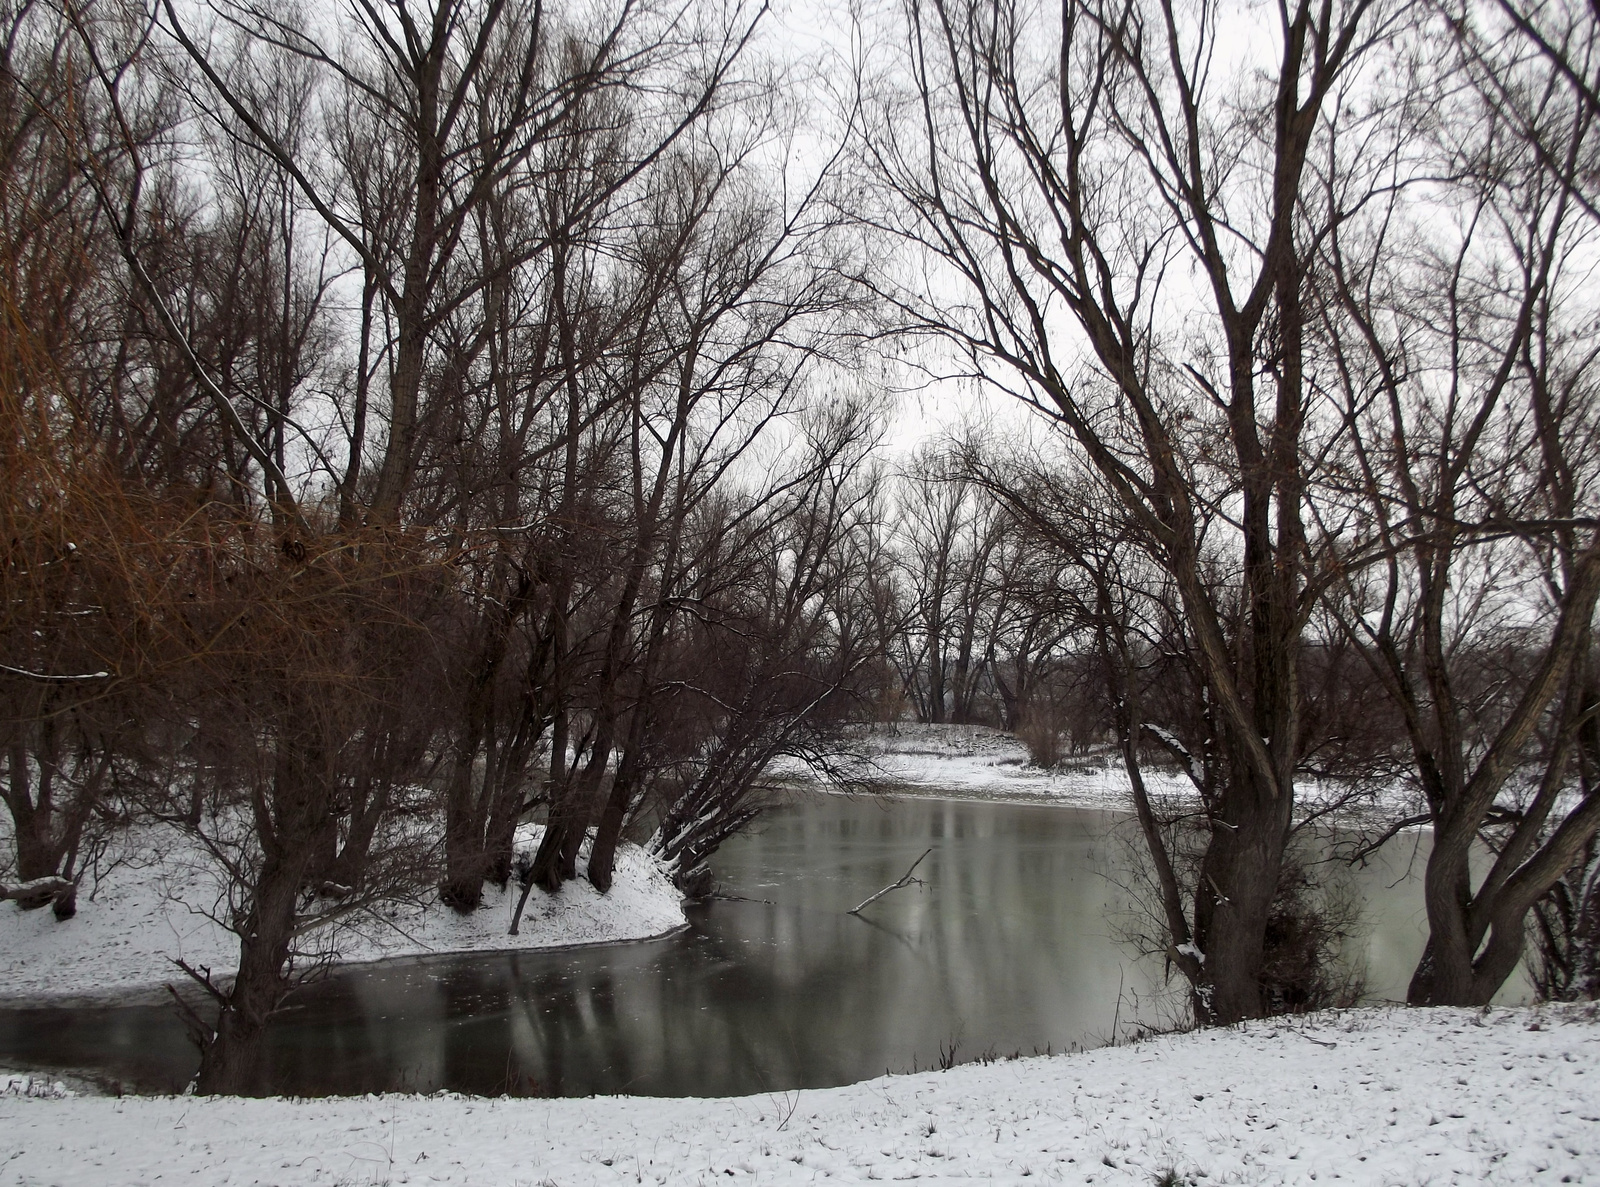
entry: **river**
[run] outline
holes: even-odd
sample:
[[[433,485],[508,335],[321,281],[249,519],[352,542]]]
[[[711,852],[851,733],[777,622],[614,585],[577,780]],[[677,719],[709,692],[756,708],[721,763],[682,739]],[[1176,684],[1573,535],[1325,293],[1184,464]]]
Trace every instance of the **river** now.
[[[429,957],[350,967],[297,992],[271,1027],[266,1089],[292,1095],[451,1090],[494,1095],[728,1095],[836,1085],[946,1062],[1096,1045],[1142,1021],[1159,1023],[1172,1016],[1158,961],[1137,959],[1124,937],[1138,925],[1127,821],[1102,811],[927,798],[892,801],[816,796],[767,816],[755,832],[727,844],[714,862],[722,897],[689,909],[689,928],[666,939],[564,951]],[[0,1065],[76,1070],[109,1085],[146,1093],[181,1090],[197,1059],[169,1005],[0,1008]],[[1399,998],[1424,939],[1419,880],[1411,875],[1412,842],[1345,876],[1364,906],[1364,925],[1349,954],[1365,967],[1370,997]],[[930,847],[915,885],[893,892],[856,917],[847,910],[900,875]]]

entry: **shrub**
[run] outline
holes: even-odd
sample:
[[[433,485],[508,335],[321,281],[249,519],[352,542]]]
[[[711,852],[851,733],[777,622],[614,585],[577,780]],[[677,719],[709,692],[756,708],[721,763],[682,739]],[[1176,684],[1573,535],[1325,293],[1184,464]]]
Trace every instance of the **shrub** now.
[[[1528,965],[1535,989],[1542,1000],[1571,1001],[1600,999],[1600,849],[1591,838],[1576,861],[1535,906],[1529,921],[1534,950]]]
[[[1365,991],[1365,971],[1342,960],[1344,945],[1360,930],[1360,903],[1346,884],[1326,875],[1314,878],[1312,862],[1291,850],[1285,857],[1278,888],[1267,923],[1261,982],[1269,1014],[1292,1014],[1355,1005]]]
[[[1027,748],[1032,766],[1047,770],[1057,768],[1063,757],[1063,738],[1057,714],[1052,707],[1040,708],[1029,708],[1023,715],[1015,735]]]

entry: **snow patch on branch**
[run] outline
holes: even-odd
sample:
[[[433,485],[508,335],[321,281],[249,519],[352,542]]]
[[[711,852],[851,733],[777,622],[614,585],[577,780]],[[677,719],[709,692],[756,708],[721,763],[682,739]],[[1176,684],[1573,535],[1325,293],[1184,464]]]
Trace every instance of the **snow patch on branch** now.
[[[1145,722],[1144,728],[1161,740],[1178,758],[1182,766],[1197,789],[1204,787],[1203,768],[1195,757],[1174,733],[1160,726]]]
[[[59,674],[36,672],[0,663],[0,672],[19,677],[47,683],[66,683],[97,680],[109,678],[112,673],[104,670],[92,673],[72,674]]]

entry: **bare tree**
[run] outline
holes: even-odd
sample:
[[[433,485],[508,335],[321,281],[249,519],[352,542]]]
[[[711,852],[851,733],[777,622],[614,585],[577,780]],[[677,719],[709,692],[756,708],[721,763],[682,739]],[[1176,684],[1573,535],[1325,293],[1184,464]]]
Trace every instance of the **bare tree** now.
[[[541,803],[548,811],[540,881],[558,887],[592,834],[589,878],[605,890],[623,831],[682,807],[687,769],[704,803],[669,845],[687,873],[749,815],[775,755],[820,750],[876,640],[829,579],[854,587],[857,478],[876,438],[855,413],[806,420],[816,374],[859,305],[826,193],[833,160],[798,187],[772,147],[796,129],[750,43],[763,7],[625,3],[566,13],[504,0],[348,4],[332,15],[226,2],[204,8],[103,1],[18,7],[0,65],[5,311],[1,317],[7,600],[0,612],[0,753],[22,880],[4,895],[72,909],[71,892],[98,835],[134,813],[177,830],[214,865],[223,891],[208,913],[240,937],[237,975],[184,965],[217,1014],[181,1002],[201,1052],[199,1091],[259,1092],[266,1024],[295,984],[336,954],[339,926],[384,903],[429,893],[462,910],[478,905],[484,881],[511,876],[513,831]],[[705,654],[707,632],[731,645]]]
[[[917,451],[901,484],[900,533],[903,581],[914,599],[918,630],[913,696],[921,716],[930,723],[970,723],[987,658],[987,641],[994,619],[992,565],[1006,526],[998,504],[972,483],[957,461],[930,443]]]
[[[1351,422],[1360,426],[1352,478],[1369,500],[1388,562],[1346,585],[1339,613],[1400,711],[1435,840],[1425,876],[1430,942],[1408,989],[1414,1003],[1483,1004],[1501,987],[1522,956],[1529,910],[1564,878],[1600,828],[1600,799],[1590,775],[1595,755],[1593,621],[1600,580],[1600,537],[1595,527],[1593,310],[1584,293],[1594,222],[1596,26],[1587,10],[1508,5],[1439,10],[1455,33],[1461,88],[1425,131],[1450,185],[1393,189],[1382,204],[1329,236],[1329,335],[1352,382]],[[1495,855],[1487,873],[1474,877],[1470,856],[1481,840]]]
[[[664,689],[690,713],[673,769],[658,788],[660,823],[648,847],[672,867],[678,883],[694,894],[709,889],[708,859],[723,841],[753,820],[779,792],[765,776],[773,759],[788,756],[847,786],[852,784],[852,764],[842,750],[838,726],[859,714],[859,701],[878,646],[876,634],[847,629],[857,616],[846,607],[868,576],[860,570],[864,552],[851,543],[874,499],[868,459],[878,440],[873,416],[849,404],[811,416],[799,463],[777,498],[734,504],[705,520],[682,597],[698,607],[681,640],[683,663],[663,681]]]
[[[161,371],[129,326],[129,304],[118,280],[118,260],[107,240],[108,213],[95,186],[97,178],[126,179],[135,167],[134,148],[159,136],[170,113],[155,104],[119,132],[70,20],[42,4],[8,8],[0,39],[0,133],[5,149],[0,174],[0,286],[5,296],[0,338],[0,448],[6,479],[0,505],[5,595],[0,607],[0,753],[15,850],[10,866],[23,884],[6,894],[31,907],[53,902],[58,918],[74,914],[76,885],[108,834],[125,819],[148,739],[148,722],[160,715],[159,678],[177,659],[168,646],[174,597],[163,572],[191,505],[142,473],[140,463],[159,448],[152,432],[126,421],[119,392],[136,375]],[[114,8],[105,20],[137,42],[138,28]]]
[[[313,96],[326,105],[324,119],[344,122],[347,133],[299,147],[268,119],[253,91],[235,81],[172,3],[163,4],[167,30],[192,60],[218,98],[219,118],[283,169],[331,230],[355,253],[372,294],[384,304],[389,372],[386,439],[367,508],[376,522],[395,522],[410,487],[428,411],[422,401],[434,336],[445,317],[518,263],[571,236],[597,205],[670,146],[712,103],[750,36],[752,21],[739,15],[720,28],[695,19],[693,11],[623,4],[588,29],[569,25],[540,4],[485,0],[442,0],[429,4],[378,4],[355,0],[342,30],[322,30],[253,5],[222,5],[216,32],[232,31],[245,54],[259,45],[306,61],[322,81]],[[454,253],[470,243],[478,210],[499,190],[537,185],[540,147],[578,133],[599,92],[648,89],[666,63],[683,70],[653,89],[668,96],[651,150],[594,190],[572,195],[560,222],[491,269],[451,267]],[[355,487],[363,460],[352,454],[343,483]],[[354,424],[354,437],[365,439],[364,406]]]
[[[158,697],[178,720],[136,710],[130,727],[146,746],[189,734],[206,760],[189,766],[196,779],[212,778],[211,796],[185,791],[157,758],[143,806],[188,832],[214,858],[227,890],[216,917],[240,936],[239,973],[225,985],[202,969],[185,969],[216,998],[217,1023],[189,1017],[203,1056],[198,1085],[203,1091],[255,1091],[264,1026],[295,980],[294,939],[339,915],[395,893],[425,867],[414,860],[377,864],[392,789],[410,780],[425,752],[430,727],[402,709],[395,669],[414,648],[372,638],[407,623],[434,567],[424,549],[323,532],[295,474],[332,470],[320,442],[299,419],[331,353],[322,303],[330,278],[326,240],[308,252],[289,185],[218,139],[216,202],[187,205],[172,161],[139,133],[160,77],[145,56],[152,25],[116,5],[107,15],[68,7],[65,20],[94,102],[71,110],[70,160],[119,254],[138,319],[137,347],[102,353],[108,426],[144,505],[170,512],[132,530],[102,520],[91,533],[95,550],[129,555],[183,508],[160,553],[145,560],[161,598],[133,600],[142,648],[159,674]],[[279,81],[263,108],[286,141],[301,127],[292,57],[267,54],[254,66]],[[35,95],[34,112],[52,118]]]
[[[615,481],[626,495],[601,528],[619,551],[605,586],[590,593],[598,617],[593,675],[587,686],[589,739],[582,769],[552,782],[549,823],[532,874],[549,891],[574,874],[578,851],[592,822],[597,830],[589,862],[590,881],[606,890],[621,829],[640,799],[640,758],[665,648],[687,606],[675,592],[694,557],[684,544],[685,525],[703,503],[747,482],[743,474],[756,450],[771,447],[810,396],[808,379],[854,309],[853,291],[835,262],[836,221],[822,216],[817,199],[832,176],[827,164],[808,180],[806,190],[782,203],[775,176],[757,157],[773,127],[763,121],[727,127],[713,122],[686,137],[680,152],[647,175],[640,210],[646,231],[635,241],[633,266],[618,288],[638,294],[621,323],[630,328],[614,355],[598,360],[605,390],[616,393],[614,416],[597,422],[597,435],[615,433]]]
[[[1308,531],[1306,502],[1329,422],[1316,360],[1308,348],[1306,297],[1316,241],[1339,211],[1311,203],[1308,161],[1327,143],[1330,127],[1356,118],[1343,98],[1353,88],[1372,88],[1381,45],[1407,10],[1369,3],[1279,8],[1269,25],[1214,5],[1075,2],[1051,12],[1007,0],[936,0],[903,9],[910,94],[890,87],[869,144],[870,164],[895,203],[877,226],[940,265],[928,294],[908,285],[889,291],[909,326],[953,346],[972,376],[1014,392],[1063,428],[1170,578],[1215,724],[1221,776],[1190,937],[1172,936],[1168,955],[1191,981],[1197,1018],[1222,1023],[1262,1013],[1263,941],[1293,814],[1295,770],[1305,745],[1300,675],[1301,638],[1317,591],[1334,559],[1329,543]],[[1263,41],[1247,70],[1222,69],[1219,46],[1241,20]],[[1389,119],[1385,101],[1374,101],[1366,120]]]

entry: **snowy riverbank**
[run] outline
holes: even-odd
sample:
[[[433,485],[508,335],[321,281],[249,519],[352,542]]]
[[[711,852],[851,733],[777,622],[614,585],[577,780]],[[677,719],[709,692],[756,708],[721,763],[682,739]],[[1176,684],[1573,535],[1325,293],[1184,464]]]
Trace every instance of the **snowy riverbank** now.
[[[0,1184],[48,1183],[71,1187],[178,1182],[286,1187],[364,1183],[499,1185],[753,1182],[771,1184],[907,1179],[944,1182],[977,1178],[1106,1184],[1281,1184],[1337,1181],[1360,1184],[1600,1182],[1600,1031],[1593,1008],[1461,1010],[1362,1009],[1156,1039],[1134,1046],[878,1079],[844,1088],[731,1099],[490,1100],[444,1096],[316,1100],[0,1098]]]
[[[985,726],[900,723],[892,728],[878,727],[856,739],[870,759],[872,776],[896,792],[1032,802],[1047,802],[1076,807],[1125,810],[1131,805],[1129,783],[1120,762],[1110,755],[1070,759],[1051,771],[1032,766],[1026,746],[1013,735]],[[1177,770],[1152,770],[1147,780],[1157,795],[1190,795],[1193,788]]]
[[[0,999],[74,999],[148,988],[181,978],[171,961],[177,957],[220,974],[235,968],[239,940],[211,917],[222,913],[221,889],[209,861],[174,834],[146,834],[128,846],[128,858],[96,883],[85,881],[75,918],[59,923],[48,910],[23,911],[11,903],[0,904]],[[424,906],[403,905],[349,916],[317,942],[331,945],[341,964],[433,953],[556,947],[637,939],[660,935],[685,924],[680,895],[654,861],[635,845],[620,849],[613,888],[603,897],[581,878],[551,897],[536,889],[530,895],[517,938],[506,934],[520,889],[514,882],[505,890],[487,884],[483,908],[465,917],[433,901]],[[518,833],[517,848],[536,847],[541,826],[524,826]]]
[[[868,760],[867,774],[893,794],[979,798],[1024,803],[1043,803],[1116,811],[1132,811],[1131,787],[1119,755],[1103,748],[1091,754],[1065,757],[1058,767],[1047,770],[1031,765],[1027,747],[1015,736],[989,726],[900,723],[892,727],[877,726],[858,735],[855,741]],[[1350,802],[1340,811],[1363,816],[1377,813],[1396,819],[1412,813],[1404,788],[1364,789],[1358,792],[1344,784],[1307,780],[1297,782],[1297,799],[1306,810],[1317,811],[1344,799]],[[1142,773],[1153,800],[1182,801],[1195,798],[1194,784],[1174,766],[1149,766]],[[797,769],[790,774],[804,780],[809,772]]]

